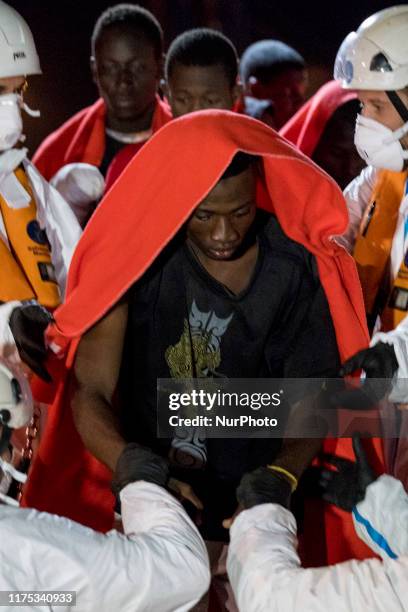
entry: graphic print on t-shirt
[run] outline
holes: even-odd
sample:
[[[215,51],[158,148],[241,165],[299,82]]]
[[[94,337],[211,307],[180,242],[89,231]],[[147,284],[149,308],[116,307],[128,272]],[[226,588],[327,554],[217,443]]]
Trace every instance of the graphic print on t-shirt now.
[[[221,339],[233,317],[233,313],[225,319],[217,317],[214,311],[201,312],[193,299],[188,321],[184,318],[182,336],[176,344],[168,347],[165,353],[166,362],[173,378],[201,378],[210,376],[221,376],[215,371],[221,362]],[[183,427],[174,428],[174,436],[171,443],[170,458],[173,463],[184,468],[197,469],[202,469],[207,462],[207,450],[204,430],[199,427]]]
[[[234,313],[224,319],[217,316],[214,310],[207,312],[201,312],[193,299],[188,321],[184,319],[183,332],[179,341],[166,349],[165,356],[172,378],[201,378],[209,376],[223,376],[216,371],[221,362],[221,339],[231,322]]]

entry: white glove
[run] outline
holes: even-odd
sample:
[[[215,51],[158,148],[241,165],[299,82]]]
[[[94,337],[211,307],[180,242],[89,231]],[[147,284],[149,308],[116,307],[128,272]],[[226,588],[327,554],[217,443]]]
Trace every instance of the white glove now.
[[[71,207],[81,225],[86,221],[91,211],[91,205],[102,197],[105,189],[105,182],[103,177],[98,168],[90,164],[82,163],[72,163],[64,166],[56,173],[50,181],[50,184],[58,191]]]

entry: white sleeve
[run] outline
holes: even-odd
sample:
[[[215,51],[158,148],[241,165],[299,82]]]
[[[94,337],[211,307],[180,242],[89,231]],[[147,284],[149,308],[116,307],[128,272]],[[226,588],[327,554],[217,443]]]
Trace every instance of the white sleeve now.
[[[21,301],[11,301],[0,305],[0,357],[6,359],[15,364],[20,364],[21,362],[17,348],[14,339],[13,335],[9,326],[9,321],[12,311],[17,307],[21,305]]]
[[[8,570],[0,572],[0,590],[76,590],[76,608],[57,607],[58,612],[88,612],[92,610],[100,612],[146,612],[188,612],[209,587],[208,559],[203,540],[179,503],[167,492],[153,484],[138,482],[127,486],[121,494],[124,525],[128,535],[112,531],[104,535],[64,518],[32,510],[0,506],[0,566]],[[33,610],[53,609],[29,607]]]
[[[326,612],[330,610],[337,612],[365,612],[369,610],[398,612],[407,609],[408,557],[382,562],[377,559],[361,561],[351,561],[328,567],[303,569],[297,553],[296,523],[292,514],[282,507],[274,504],[264,504],[241,513],[232,525],[227,567],[229,577],[239,609],[246,612]]]
[[[383,475],[367,487],[364,501],[357,504],[353,511],[354,526],[358,535],[373,551],[384,559],[395,558],[408,554],[408,496],[401,482],[391,476]]]
[[[349,214],[349,225],[345,233],[341,236],[336,236],[336,242],[344,246],[349,253],[352,253],[357,236],[364,213],[371,199],[378,171],[378,170],[371,166],[367,166],[344,190],[344,194]]]
[[[392,391],[388,397],[388,400],[395,403],[408,403],[408,316],[406,316],[396,328],[388,332],[379,332],[375,333],[370,343],[371,347],[381,342],[393,345],[398,365],[398,369],[394,377]]]
[[[63,299],[65,292],[66,279],[71,259],[82,232],[81,228],[74,214],[69,205],[64,199],[38,172],[31,162],[25,161],[24,166],[32,188],[37,205],[37,218],[41,228],[45,230],[51,249],[51,256],[55,271],[58,284]]]
[[[81,227],[83,227],[93,209],[93,205],[102,197],[105,189],[105,180],[97,167],[86,163],[72,163],[61,167],[49,182],[62,196],[67,201],[74,213]]]

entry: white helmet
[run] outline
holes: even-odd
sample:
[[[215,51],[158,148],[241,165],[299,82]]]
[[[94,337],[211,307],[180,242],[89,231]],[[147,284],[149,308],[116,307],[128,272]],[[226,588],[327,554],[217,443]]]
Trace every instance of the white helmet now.
[[[6,426],[10,429],[14,429],[22,427],[28,424],[32,417],[33,413],[33,401],[29,384],[25,376],[15,368],[4,360],[0,358],[0,425]]]
[[[41,74],[41,69],[33,37],[31,31],[26,22],[12,7],[0,0],[0,78]]]
[[[0,441],[0,501],[10,505],[19,506],[18,501],[7,494],[12,483],[13,479],[20,483],[24,483],[27,478],[26,473],[22,472],[7,461],[4,455],[5,451],[9,449],[10,441],[12,430],[27,425],[31,421],[33,414],[33,400],[28,382],[26,378],[22,372],[4,360],[0,358],[0,424],[1,428]]]
[[[343,88],[350,89],[392,91],[403,89],[408,85],[408,5],[400,5],[379,11],[365,20],[360,26],[356,32],[351,32],[344,40],[337,54],[334,69],[334,78],[340,82]]]

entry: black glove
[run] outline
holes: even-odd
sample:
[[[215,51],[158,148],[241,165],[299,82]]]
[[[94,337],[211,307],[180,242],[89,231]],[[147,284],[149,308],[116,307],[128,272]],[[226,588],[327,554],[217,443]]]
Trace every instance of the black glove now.
[[[339,376],[347,376],[361,369],[365,371],[366,375],[366,379],[359,388],[351,389],[347,389],[335,393],[331,396],[330,401],[331,405],[335,407],[341,407],[353,410],[368,410],[372,409],[391,391],[392,385],[392,379],[398,368],[398,363],[393,346],[385,343],[380,342],[371,348],[360,351],[353,356],[344,363],[339,373]]]
[[[21,360],[29,366],[31,370],[41,378],[47,382],[51,382],[52,378],[42,363],[46,360],[47,350],[44,333],[49,324],[53,321],[53,317],[44,307],[33,301],[28,301],[17,307],[12,312],[9,321],[9,325],[15,341]]]
[[[330,463],[339,471],[322,470],[319,484],[323,490],[323,499],[328,502],[336,505],[346,511],[350,512],[356,504],[364,499],[367,486],[377,478],[368,461],[360,437],[356,434],[353,438],[353,447],[356,458],[356,462],[330,455],[324,458]]]
[[[253,471],[245,474],[242,478],[236,492],[238,501],[246,510],[257,505],[267,503],[275,503],[289,509],[292,489],[291,485],[285,477],[274,471],[266,467],[259,467]]]
[[[112,482],[111,487],[114,494],[117,495],[126,485],[139,480],[143,480],[160,486],[165,487],[169,478],[169,464],[167,460],[151,450],[136,443],[129,443],[122,452],[118,460]]]
[[[346,376],[351,374],[356,371],[361,369],[365,371],[368,378],[380,378],[391,379],[398,368],[398,363],[393,345],[381,342],[378,342],[375,346],[358,352],[344,363],[340,371],[340,376]]]

